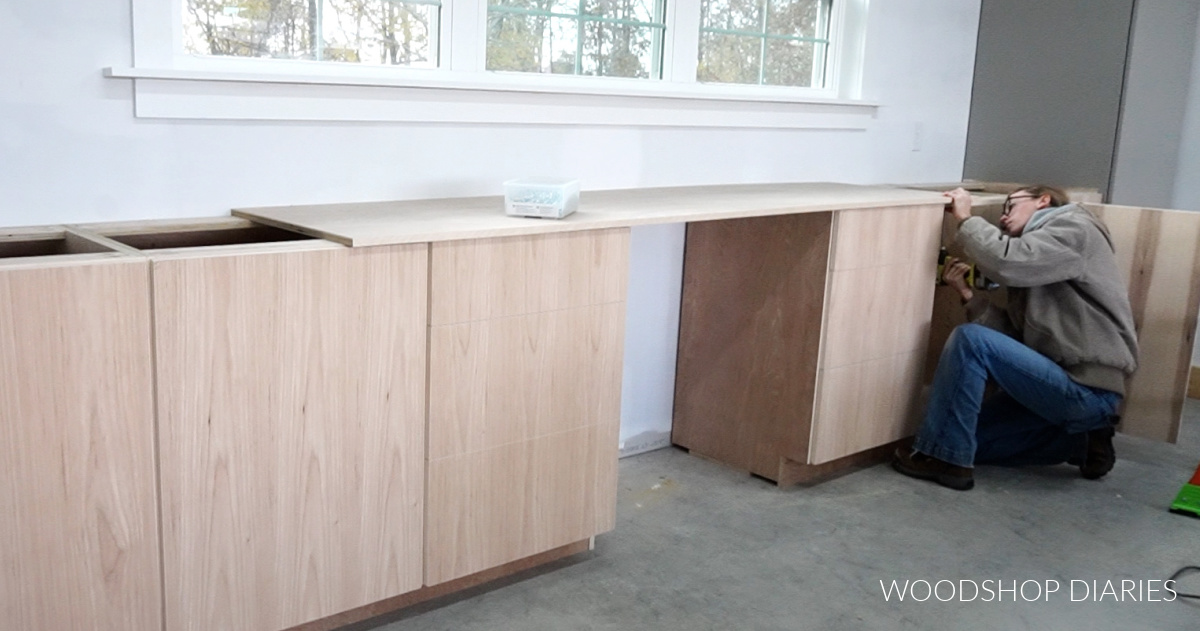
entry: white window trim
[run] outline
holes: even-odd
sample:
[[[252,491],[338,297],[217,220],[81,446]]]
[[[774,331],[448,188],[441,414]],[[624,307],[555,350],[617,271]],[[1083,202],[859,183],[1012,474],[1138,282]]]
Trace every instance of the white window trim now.
[[[701,84],[695,81],[699,35],[699,0],[669,0],[662,80],[491,72],[483,71],[486,46],[478,40],[486,19],[486,0],[444,0],[440,24],[441,68],[421,69],[236,58],[193,57],[182,53],[181,3],[177,0],[133,0],[133,66],[104,68],[105,77],[133,80],[135,116],[148,118],[255,120],[376,121],[736,127],[820,129],[867,129],[879,105],[859,99],[867,0],[836,0],[832,27],[836,36],[828,90],[816,90],[785,87]]]

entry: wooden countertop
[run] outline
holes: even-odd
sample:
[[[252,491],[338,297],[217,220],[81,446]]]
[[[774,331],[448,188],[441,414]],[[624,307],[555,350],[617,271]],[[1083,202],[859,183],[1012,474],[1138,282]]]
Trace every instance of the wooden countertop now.
[[[579,211],[561,220],[511,217],[504,214],[503,196],[497,196],[233,209],[236,216],[353,246],[365,246],[440,241],[573,231],[652,224],[690,222],[745,217],[879,207],[900,207],[943,203],[945,198],[939,193],[889,187],[828,183],[784,183],[630,189],[581,192]]]

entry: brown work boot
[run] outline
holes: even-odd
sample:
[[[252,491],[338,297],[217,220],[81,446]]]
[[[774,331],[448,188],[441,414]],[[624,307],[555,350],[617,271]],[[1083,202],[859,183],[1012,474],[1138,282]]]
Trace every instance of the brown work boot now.
[[[934,481],[943,486],[956,490],[970,490],[974,484],[972,469],[951,464],[911,449],[897,448],[892,461],[892,465],[895,470],[905,475],[920,479]]]
[[[1111,471],[1115,463],[1115,450],[1113,444],[1113,438],[1116,432],[1112,426],[1088,431],[1086,435],[1087,444],[1084,462],[1079,467],[1083,477],[1090,480],[1099,479]]]

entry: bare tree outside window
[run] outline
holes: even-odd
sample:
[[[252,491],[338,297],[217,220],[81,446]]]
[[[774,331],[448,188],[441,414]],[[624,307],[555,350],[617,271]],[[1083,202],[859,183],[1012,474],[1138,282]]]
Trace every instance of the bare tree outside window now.
[[[492,0],[488,7],[486,68],[490,70],[642,78],[659,78],[661,73],[664,20],[662,0]]]
[[[829,46],[829,25],[832,6],[832,0],[702,0],[699,57],[697,80],[704,82],[773,85],[801,87],[824,87],[825,69]]]
[[[184,48],[188,53],[201,55],[332,61],[378,65],[437,66],[437,39],[440,2],[432,0],[184,0]]]

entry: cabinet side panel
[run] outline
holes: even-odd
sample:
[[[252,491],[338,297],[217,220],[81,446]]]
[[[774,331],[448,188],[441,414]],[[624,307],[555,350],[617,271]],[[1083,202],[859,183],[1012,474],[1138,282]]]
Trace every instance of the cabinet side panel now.
[[[257,631],[286,628],[413,590],[420,587],[423,498],[427,245],[209,257],[154,262],[158,370],[167,629]]]
[[[153,453],[154,441],[148,261],[138,261],[0,271],[0,450],[0,473],[4,480],[0,494],[0,618],[5,628],[71,630],[147,630],[161,627],[161,596]]]
[[[1200,213],[1136,208],[1132,207],[1088,205],[1109,227],[1120,267],[1128,285],[1140,350],[1138,371],[1127,381],[1121,430],[1132,435],[1174,443],[1178,436],[1200,303]]]
[[[813,213],[689,224],[686,243],[672,441],[695,452],[772,479],[777,477],[781,457],[803,461],[807,455],[830,241],[831,213]]]

